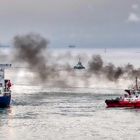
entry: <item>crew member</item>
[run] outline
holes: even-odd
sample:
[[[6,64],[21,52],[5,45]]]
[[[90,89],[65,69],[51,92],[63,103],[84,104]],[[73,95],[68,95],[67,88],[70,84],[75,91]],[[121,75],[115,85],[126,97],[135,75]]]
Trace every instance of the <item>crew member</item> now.
[[[12,85],[9,79],[6,84],[7,91],[8,90],[10,90],[10,88]]]

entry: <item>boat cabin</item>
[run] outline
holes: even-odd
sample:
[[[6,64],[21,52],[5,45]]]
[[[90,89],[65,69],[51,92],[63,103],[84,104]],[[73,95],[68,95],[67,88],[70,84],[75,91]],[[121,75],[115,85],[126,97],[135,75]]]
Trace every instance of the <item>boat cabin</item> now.
[[[0,64],[0,94],[2,94],[6,92],[9,92],[10,91],[11,83],[9,79],[5,79],[5,69],[6,69],[11,67],[11,64]]]

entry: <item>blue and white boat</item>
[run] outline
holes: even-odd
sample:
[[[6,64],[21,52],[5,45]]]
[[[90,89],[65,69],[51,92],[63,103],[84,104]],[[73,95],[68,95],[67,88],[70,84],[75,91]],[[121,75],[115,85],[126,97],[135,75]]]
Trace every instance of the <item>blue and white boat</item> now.
[[[10,68],[11,66],[11,64],[0,64],[0,108],[10,107],[8,106],[10,106],[11,96],[11,89],[10,91],[11,84],[10,80],[6,79],[5,78],[5,70],[6,68]]]

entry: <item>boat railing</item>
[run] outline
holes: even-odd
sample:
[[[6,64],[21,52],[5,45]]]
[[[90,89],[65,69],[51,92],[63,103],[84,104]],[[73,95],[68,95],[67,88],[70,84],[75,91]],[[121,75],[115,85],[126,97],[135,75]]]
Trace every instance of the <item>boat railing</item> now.
[[[11,95],[11,90],[4,92],[4,94],[2,95],[7,96]]]

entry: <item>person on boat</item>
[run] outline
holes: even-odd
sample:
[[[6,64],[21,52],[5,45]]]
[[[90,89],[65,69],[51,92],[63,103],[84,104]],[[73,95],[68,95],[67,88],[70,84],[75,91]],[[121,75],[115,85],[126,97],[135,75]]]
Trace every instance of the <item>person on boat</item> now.
[[[124,94],[124,97],[127,98],[128,98],[128,94]]]
[[[131,92],[131,94],[135,94],[135,89],[132,89]]]
[[[126,100],[128,100],[126,99],[130,96],[127,94],[123,94],[125,95],[121,96],[120,100],[124,100],[122,101]]]
[[[9,79],[6,84],[6,89],[9,91],[12,85]]]

